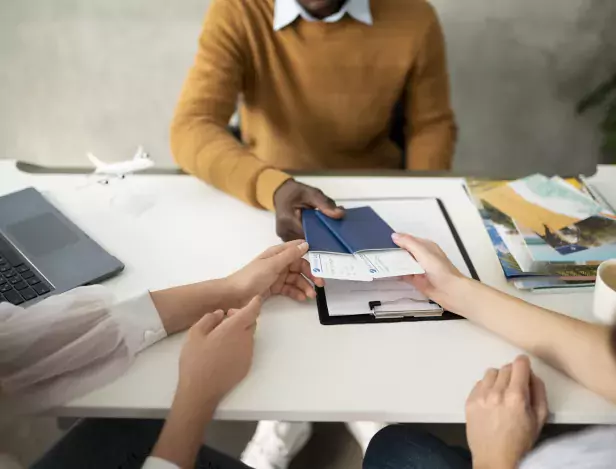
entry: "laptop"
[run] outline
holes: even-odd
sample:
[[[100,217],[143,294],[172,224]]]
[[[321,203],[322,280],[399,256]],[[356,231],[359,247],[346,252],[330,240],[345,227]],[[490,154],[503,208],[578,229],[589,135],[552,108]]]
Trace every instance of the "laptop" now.
[[[60,212],[34,188],[28,188],[23,190],[0,197],[0,302],[8,302],[15,305],[28,306],[48,296],[65,292],[76,287],[99,282],[115,275],[122,271],[124,266],[119,260],[108,253]]]

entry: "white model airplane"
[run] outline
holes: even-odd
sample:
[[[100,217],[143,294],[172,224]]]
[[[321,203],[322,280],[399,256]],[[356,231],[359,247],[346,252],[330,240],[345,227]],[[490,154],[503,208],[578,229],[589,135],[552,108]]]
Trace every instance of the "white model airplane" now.
[[[106,177],[100,182],[108,183],[108,179],[112,178],[123,179],[129,174],[145,170],[154,166],[154,162],[145,151],[140,145],[132,159],[115,163],[105,163],[100,160],[91,153],[88,153],[87,156],[91,163],[95,166],[94,175],[100,175]]]

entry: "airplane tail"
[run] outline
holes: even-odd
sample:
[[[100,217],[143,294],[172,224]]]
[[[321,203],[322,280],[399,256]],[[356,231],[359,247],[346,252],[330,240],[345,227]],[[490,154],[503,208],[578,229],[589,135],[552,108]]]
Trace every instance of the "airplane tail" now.
[[[133,160],[148,159],[149,157],[148,153],[144,150],[143,146],[139,146],[136,151],[133,157]]]
[[[105,164],[91,153],[87,153],[87,156],[90,161],[95,167],[96,169],[100,169],[105,166]]]

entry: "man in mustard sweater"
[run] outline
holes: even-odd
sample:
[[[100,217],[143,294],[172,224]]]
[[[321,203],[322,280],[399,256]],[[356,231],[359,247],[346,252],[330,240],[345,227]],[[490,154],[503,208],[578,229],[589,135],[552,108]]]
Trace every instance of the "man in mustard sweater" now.
[[[277,233],[286,240],[302,237],[301,208],[316,208],[333,217],[343,217],[343,210],[319,190],[297,182],[284,171],[297,170],[403,168],[410,170],[450,169],[457,131],[450,104],[443,34],[435,10],[424,0],[212,0],[199,42],[198,53],[183,90],[173,122],[171,136],[173,154],[181,168],[249,204],[276,212]],[[256,469],[284,469],[310,437],[311,425],[262,421],[242,460]],[[348,425],[365,451],[370,438],[382,427],[378,424],[356,422]],[[406,123],[403,149],[390,140],[394,109],[403,109]],[[226,128],[240,100],[241,143]]]
[[[332,216],[343,216],[333,201],[317,190],[294,181],[285,171],[296,170],[405,168],[409,170],[441,170],[450,168],[456,139],[456,128],[450,102],[443,34],[435,10],[424,0],[212,0],[203,28],[196,59],[183,89],[172,126],[171,137],[173,155],[182,168],[220,189],[254,206],[276,211],[277,233],[286,240],[303,236],[300,219],[301,208],[315,207]],[[397,102],[402,106],[406,122],[404,149],[400,148],[389,139],[393,115]],[[226,130],[240,97],[241,143]]]

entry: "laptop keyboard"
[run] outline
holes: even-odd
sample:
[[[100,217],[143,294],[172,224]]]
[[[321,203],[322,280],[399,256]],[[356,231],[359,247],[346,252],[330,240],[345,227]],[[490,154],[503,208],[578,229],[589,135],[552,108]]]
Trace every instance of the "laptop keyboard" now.
[[[7,244],[0,239],[0,303],[7,302],[17,305],[24,303],[51,292],[51,286],[43,280],[38,273],[32,270],[21,258],[18,253]]]

